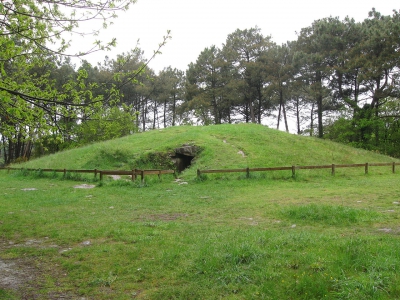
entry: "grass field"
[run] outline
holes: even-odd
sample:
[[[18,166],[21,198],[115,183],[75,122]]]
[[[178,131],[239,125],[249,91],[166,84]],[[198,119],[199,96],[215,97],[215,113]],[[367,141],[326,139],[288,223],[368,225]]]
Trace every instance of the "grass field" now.
[[[109,182],[93,189],[73,189],[78,182],[56,179],[23,177],[17,173],[10,175],[0,174],[1,204],[0,208],[1,252],[0,257],[4,262],[20,261],[33,268],[34,279],[21,289],[25,295],[49,300],[56,296],[81,297],[88,299],[192,299],[297,299],[394,299],[400,298],[400,206],[399,174],[298,180],[251,179],[178,183],[166,176],[161,183],[155,182],[141,188],[124,182]],[[4,289],[0,294],[19,299],[18,292]]]
[[[333,178],[328,171],[302,171],[293,179],[290,173],[254,174],[247,179],[244,175],[217,175],[197,180],[192,169],[186,170],[180,182],[171,176],[163,176],[160,182],[156,176],[141,184],[123,180],[98,182],[89,177],[76,181],[63,179],[59,176],[20,172],[0,171],[0,299],[303,299],[400,299],[400,171],[393,175],[389,168],[373,168],[367,176],[360,170],[339,171]],[[279,158],[283,149],[274,161],[271,155],[251,147],[223,126],[221,136],[224,142],[194,134],[191,139],[202,143],[204,150],[193,167],[210,165],[232,167],[240,165],[241,156],[236,156],[237,144],[247,155],[247,164],[254,164],[267,156],[260,166],[282,165],[295,158]],[[328,160],[329,156],[345,156],[347,163],[388,161],[392,159],[372,153],[361,152],[335,145],[343,154],[331,151],[328,155],[313,148],[320,160]],[[68,152],[71,166],[77,161],[84,165],[97,155],[93,149],[101,146],[91,145],[92,153],[85,153],[86,162],[82,159],[83,151],[74,158],[72,152]],[[236,145],[233,152],[223,156],[210,150],[212,142],[221,147]],[[300,163],[313,163],[307,150],[302,156],[299,148],[291,147]],[[92,189],[73,188],[81,183],[94,184]],[[275,142],[281,142],[289,137],[277,134]],[[172,131],[179,143],[186,141]],[[115,161],[108,159],[105,165],[111,166]],[[144,147],[148,147],[145,137],[141,137]],[[319,163],[342,163],[338,160]],[[42,167],[61,167],[53,164]],[[126,146],[120,140],[121,150]],[[130,161],[124,155],[121,161]],[[324,147],[332,150],[333,144]],[[227,166],[230,157],[233,162]]]

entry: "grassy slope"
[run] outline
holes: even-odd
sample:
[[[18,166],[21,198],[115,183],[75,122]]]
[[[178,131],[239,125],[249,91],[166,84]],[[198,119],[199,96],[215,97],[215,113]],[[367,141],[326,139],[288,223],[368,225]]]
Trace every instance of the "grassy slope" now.
[[[130,169],[135,168],[135,160],[145,153],[170,150],[185,144],[195,144],[204,150],[194,163],[194,167],[185,173],[193,175],[196,169],[217,168],[267,167],[315,164],[382,162],[392,161],[388,157],[359,149],[356,149],[328,141],[314,138],[292,135],[259,125],[247,124],[227,125],[200,127],[173,127],[161,130],[152,131],[92,145],[55,154],[28,162],[23,166],[35,168],[104,169]],[[246,157],[237,153],[243,151]]]

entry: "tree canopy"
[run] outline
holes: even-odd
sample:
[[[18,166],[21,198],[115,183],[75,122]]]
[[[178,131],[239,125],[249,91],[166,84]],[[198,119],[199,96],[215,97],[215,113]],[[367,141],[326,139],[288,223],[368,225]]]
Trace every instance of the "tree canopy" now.
[[[65,137],[71,138],[72,123],[81,122],[95,115],[99,116],[99,109],[113,105],[120,101],[122,87],[129,83],[136,82],[136,78],[144,69],[148,62],[132,55],[119,58],[117,63],[121,66],[128,64],[132,59],[138,63],[134,69],[115,70],[111,76],[94,79],[91,73],[94,69],[84,62],[77,71],[71,62],[71,58],[81,58],[96,51],[107,50],[115,45],[115,39],[104,42],[96,39],[97,32],[109,26],[118,13],[127,10],[136,0],[99,0],[95,1],[47,0],[38,1],[32,0],[5,0],[0,3],[0,129],[5,162],[9,163],[14,159],[28,156],[33,140],[38,141],[44,136],[57,136],[57,143],[63,143]],[[78,53],[71,53],[69,49],[71,41],[66,38],[81,35],[93,39],[93,48],[83,49]],[[82,32],[79,26],[86,21],[101,28]],[[169,36],[168,34],[159,46],[163,46]]]
[[[135,0],[86,1],[21,0],[0,2],[0,77],[0,130],[2,155],[5,163],[21,160],[74,146],[156,128],[186,124],[214,124],[244,122],[272,124],[279,129],[283,120],[284,130],[289,131],[289,124],[295,124],[297,134],[309,134],[400,157],[400,152],[396,146],[400,143],[399,69],[400,41],[400,15],[397,10],[387,17],[372,9],[364,21],[358,22],[348,17],[342,20],[332,17],[316,20],[310,26],[300,29],[296,40],[278,45],[268,36],[263,36],[260,28],[238,29],[228,35],[221,47],[214,45],[206,47],[185,71],[167,66],[157,73],[148,67],[149,60],[138,47],[126,53],[121,53],[114,58],[106,57],[94,67],[86,61],[84,55],[114,46],[114,39],[104,44],[95,40],[96,30],[85,33],[78,30],[81,22],[98,22],[105,28],[118,12],[126,10]],[[69,54],[67,34],[90,34],[94,39],[94,48]],[[73,65],[73,56],[82,58],[79,66]],[[169,32],[159,46],[163,46],[169,37]]]

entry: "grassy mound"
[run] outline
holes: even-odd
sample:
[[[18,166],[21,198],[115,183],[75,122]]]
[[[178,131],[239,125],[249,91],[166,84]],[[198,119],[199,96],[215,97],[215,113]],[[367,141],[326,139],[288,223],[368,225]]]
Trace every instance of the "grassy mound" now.
[[[176,148],[184,144],[196,145],[202,149],[201,153],[193,160],[191,168],[185,171],[183,175],[193,176],[198,168],[205,169],[269,167],[299,165],[344,164],[372,162],[388,162],[392,159],[382,155],[315,138],[294,135],[254,124],[225,124],[219,125],[199,127],[187,126],[173,127],[136,134],[122,138],[94,144],[83,147],[54,154],[19,165],[23,167],[32,168],[104,169],[162,168],[170,167],[167,162],[168,156]]]

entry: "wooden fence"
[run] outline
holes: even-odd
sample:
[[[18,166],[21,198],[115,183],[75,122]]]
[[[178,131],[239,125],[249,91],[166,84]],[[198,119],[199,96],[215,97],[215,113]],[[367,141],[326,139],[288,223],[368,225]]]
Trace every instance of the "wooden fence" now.
[[[365,174],[368,174],[369,167],[390,166],[393,173],[395,173],[396,165],[400,165],[400,162],[392,162],[388,163],[375,163],[353,164],[341,164],[300,166],[296,165],[284,167],[249,168],[235,169],[221,169],[197,170],[197,175],[199,178],[202,174],[217,173],[245,173],[248,178],[251,172],[279,171],[283,171],[287,170],[292,172],[292,176],[296,176],[296,170],[307,169],[331,169],[332,175],[335,175],[335,170],[338,168],[352,168],[361,167],[365,169]],[[37,169],[21,168],[1,167],[0,170],[25,170],[30,171],[53,172],[63,172],[65,177],[67,173],[93,173],[96,178],[98,173],[102,181],[104,175],[124,175],[131,176],[133,182],[140,176],[143,183],[145,176],[150,175],[158,175],[160,179],[162,174],[175,174],[175,170],[141,170],[137,169],[129,170],[99,170],[95,169],[89,170],[80,170],[58,169]]]
[[[129,170],[96,170],[98,169],[86,170],[56,169],[42,169],[22,168],[18,168],[4,167],[0,169],[11,171],[9,170],[20,170],[33,171],[50,172],[54,172],[63,173],[65,178],[67,173],[90,173],[94,174],[95,179],[98,173],[102,181],[104,175],[127,175],[132,177],[132,181],[135,181],[137,178],[137,176],[140,176],[143,183],[145,176],[150,175],[158,175],[159,179],[163,174],[175,174],[175,170],[141,170],[137,169]]]
[[[395,172],[396,165],[400,165],[400,163],[392,162],[388,163],[375,163],[353,164],[341,164],[321,165],[311,166],[313,165],[305,166],[300,166],[296,165],[284,167],[278,167],[256,168],[229,169],[209,170],[203,170],[197,169],[197,175],[199,178],[202,174],[215,173],[237,173],[237,172],[245,173],[248,178],[251,172],[278,171],[291,170],[292,176],[296,176],[296,170],[305,169],[331,169],[332,175],[335,175],[335,170],[338,168],[344,168],[363,167],[365,170],[365,174],[368,174],[369,167],[382,166],[390,166],[394,174]]]

